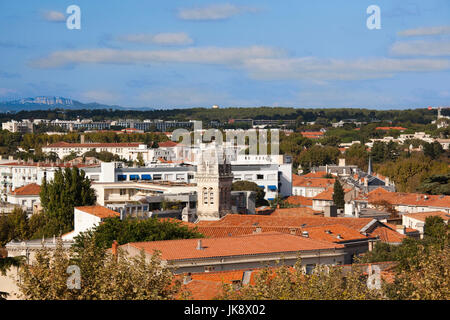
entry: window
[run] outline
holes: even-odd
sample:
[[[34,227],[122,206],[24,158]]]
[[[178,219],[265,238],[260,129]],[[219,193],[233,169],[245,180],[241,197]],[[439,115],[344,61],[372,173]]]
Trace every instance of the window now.
[[[263,180],[264,179],[264,175],[262,174],[257,174],[257,180]]]
[[[215,267],[213,266],[205,266],[205,272],[210,272],[214,271]]]
[[[307,264],[305,268],[305,273],[308,274],[312,274],[313,270],[314,270],[315,266],[314,264]]]
[[[203,198],[204,204],[208,204],[208,193],[206,188],[203,188]]]
[[[153,180],[161,180],[162,176],[161,174],[154,174],[153,176]]]
[[[214,204],[214,193],[212,188],[209,189],[210,201],[209,200],[210,204]]]

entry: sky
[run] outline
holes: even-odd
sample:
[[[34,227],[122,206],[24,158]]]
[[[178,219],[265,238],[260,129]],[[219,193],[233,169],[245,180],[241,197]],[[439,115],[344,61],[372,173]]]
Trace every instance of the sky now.
[[[450,0],[341,0],[319,0],[315,1],[289,0],[194,1],[186,0],[153,1],[137,0],[52,0],[0,0],[0,101],[39,96],[59,96],[80,101],[119,105],[131,108],[145,107],[163,109],[190,107],[243,107],[274,106],[312,108],[341,108],[400,109],[450,105]],[[72,13],[66,10],[71,4],[80,7],[80,29],[69,29],[66,24]],[[380,8],[380,29],[368,29],[367,22],[374,13],[366,11],[371,4]]]

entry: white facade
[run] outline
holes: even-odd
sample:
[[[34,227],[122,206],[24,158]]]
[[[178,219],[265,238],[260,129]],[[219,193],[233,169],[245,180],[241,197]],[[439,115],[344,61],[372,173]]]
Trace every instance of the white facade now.
[[[41,184],[44,177],[49,181],[53,180],[55,172],[59,169],[64,169],[65,165],[64,164],[46,163],[36,163],[20,161],[11,162],[0,164],[0,180],[3,197],[8,193],[18,188],[32,183]]]
[[[42,148],[43,153],[56,153],[60,159],[62,159],[70,154],[74,153],[80,156],[89,151],[94,150],[97,152],[103,152],[105,151],[117,155],[126,160],[130,160],[134,161],[138,159],[139,153],[142,157],[143,161],[148,162],[153,160],[154,149],[149,149],[146,144],[138,143],[74,143],[58,142],[60,143],[55,143]]]

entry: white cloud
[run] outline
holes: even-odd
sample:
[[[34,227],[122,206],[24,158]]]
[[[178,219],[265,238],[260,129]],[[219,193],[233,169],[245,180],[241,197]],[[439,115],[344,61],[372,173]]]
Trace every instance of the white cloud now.
[[[418,41],[401,42],[397,42],[393,44],[390,50],[392,54],[396,55],[417,56],[429,56],[433,57],[442,56],[450,56],[450,41],[434,41],[416,40]]]
[[[450,69],[450,60],[421,59],[396,59],[380,58],[351,60],[329,59],[322,59],[310,57],[303,58],[275,58],[249,59],[245,61],[245,68],[253,78],[263,80],[281,80],[290,79],[324,81],[331,80],[359,80],[391,77],[397,73],[402,72],[419,72],[440,71]]]
[[[212,47],[190,48],[175,50],[159,50],[141,51],[127,50],[105,49],[96,49],[65,51],[57,51],[44,58],[32,61],[30,65],[40,68],[55,68],[73,64],[92,63],[131,64],[142,64],[168,62],[187,63],[214,64],[239,64],[248,59],[274,57],[279,55],[281,51],[270,48],[257,46],[242,48],[226,48]]]
[[[227,19],[231,17],[242,13],[249,12],[255,12],[258,10],[254,8],[244,7],[240,7],[230,4],[216,4],[205,7],[199,8],[187,8],[179,9],[178,17],[185,20],[220,20]]]
[[[55,68],[78,64],[140,64],[165,63],[187,63],[224,65],[229,67],[243,69],[254,79],[263,80],[305,80],[320,83],[331,80],[357,80],[387,78],[392,77],[397,73],[410,72],[430,72],[450,70],[450,59],[436,59],[424,58],[420,59],[392,58],[378,58],[349,60],[337,59],[327,59],[311,57],[285,57],[282,50],[265,47],[255,46],[243,48],[226,48],[212,47],[190,48],[174,50],[150,50],[146,51],[103,49],[95,49],[55,52],[46,57],[31,62],[32,66],[40,68]]]
[[[43,19],[50,22],[62,22],[66,21],[66,17],[65,14],[58,11],[53,11],[47,10],[49,11],[44,11],[42,14]]]
[[[144,44],[172,45],[185,45],[192,44],[193,40],[189,36],[189,35],[183,32],[178,33],[169,33],[147,34],[133,34],[125,35],[118,37],[119,41]]]
[[[450,34],[450,26],[436,26],[434,27],[422,27],[414,29],[410,29],[398,32],[398,35],[407,37],[410,36],[426,36],[439,35],[443,35]]]

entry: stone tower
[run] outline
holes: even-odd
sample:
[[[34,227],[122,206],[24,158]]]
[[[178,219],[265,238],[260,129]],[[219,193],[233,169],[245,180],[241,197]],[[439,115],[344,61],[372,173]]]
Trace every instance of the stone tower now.
[[[226,160],[222,161],[220,157],[222,154],[217,155],[216,150],[203,151],[197,170],[196,178],[197,186],[197,216],[199,220],[218,220],[228,213],[231,213],[231,191],[233,176],[231,170],[231,166]]]

